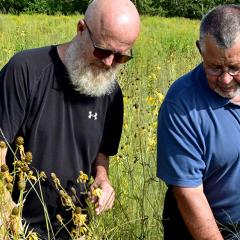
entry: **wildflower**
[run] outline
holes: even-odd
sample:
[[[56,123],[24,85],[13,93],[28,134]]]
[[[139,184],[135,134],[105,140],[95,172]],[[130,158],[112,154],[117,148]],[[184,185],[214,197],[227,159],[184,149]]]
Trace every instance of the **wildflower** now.
[[[87,215],[86,214],[82,214],[80,210],[80,212],[79,214],[76,210],[73,214],[73,221],[74,225],[78,228],[82,226],[86,223],[87,217]]]
[[[97,197],[100,198],[101,198],[102,194],[102,189],[98,188],[95,188],[92,193],[92,195]]]
[[[45,181],[47,178],[47,176],[45,172],[43,171],[41,171],[39,175],[42,180]]]
[[[28,237],[28,240],[38,240],[39,238],[38,239],[38,234],[35,232],[31,232]]]
[[[88,175],[86,174],[82,171],[80,171],[80,174],[77,180],[78,184],[80,181],[82,183],[86,183],[88,180]]]
[[[33,175],[33,171],[31,169],[28,174],[28,178],[31,180],[32,180],[36,182],[37,180],[36,176]]]
[[[65,192],[62,190],[59,191],[59,192],[62,204],[64,207],[67,207],[67,210],[72,209],[76,208],[75,207],[71,197]]]
[[[162,103],[164,98],[164,95],[162,93],[156,92],[159,102]]]

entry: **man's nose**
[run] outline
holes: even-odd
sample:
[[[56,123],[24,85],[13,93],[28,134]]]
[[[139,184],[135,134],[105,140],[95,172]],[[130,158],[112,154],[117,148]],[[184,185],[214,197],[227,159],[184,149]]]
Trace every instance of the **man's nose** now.
[[[224,72],[223,72],[219,79],[220,79],[221,82],[225,84],[228,84],[232,81],[233,77],[226,71]]]
[[[112,54],[107,57],[103,59],[102,60],[103,63],[107,66],[111,66],[113,62],[114,58],[114,54]]]

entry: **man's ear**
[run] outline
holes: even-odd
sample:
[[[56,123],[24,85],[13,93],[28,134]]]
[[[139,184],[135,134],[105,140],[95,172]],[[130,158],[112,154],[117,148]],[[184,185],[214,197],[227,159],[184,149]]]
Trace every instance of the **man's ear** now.
[[[199,40],[197,40],[196,43],[196,45],[198,49],[200,54],[202,55],[202,53]]]
[[[85,23],[83,19],[79,20],[79,21],[77,25],[77,32],[82,32],[86,27]]]

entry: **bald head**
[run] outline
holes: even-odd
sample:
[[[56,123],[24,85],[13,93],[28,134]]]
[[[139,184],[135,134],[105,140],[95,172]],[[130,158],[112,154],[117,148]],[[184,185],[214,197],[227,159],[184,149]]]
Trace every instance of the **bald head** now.
[[[103,38],[110,38],[114,40],[132,45],[136,39],[139,33],[140,29],[140,20],[139,15],[136,8],[133,3],[129,0],[94,0],[89,6],[85,14],[85,19],[88,24],[98,37]]]

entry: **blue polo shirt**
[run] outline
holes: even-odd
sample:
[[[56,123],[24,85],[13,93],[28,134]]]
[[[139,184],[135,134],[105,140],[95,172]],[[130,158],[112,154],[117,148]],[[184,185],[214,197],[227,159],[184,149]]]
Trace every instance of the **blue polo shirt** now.
[[[222,223],[240,223],[240,106],[232,104],[228,99],[223,98],[209,88],[204,72],[202,64],[176,81],[171,87],[160,109],[158,121],[158,160],[157,173],[160,178],[164,180],[167,184],[182,187],[196,187],[203,184],[205,194],[216,219]]]

